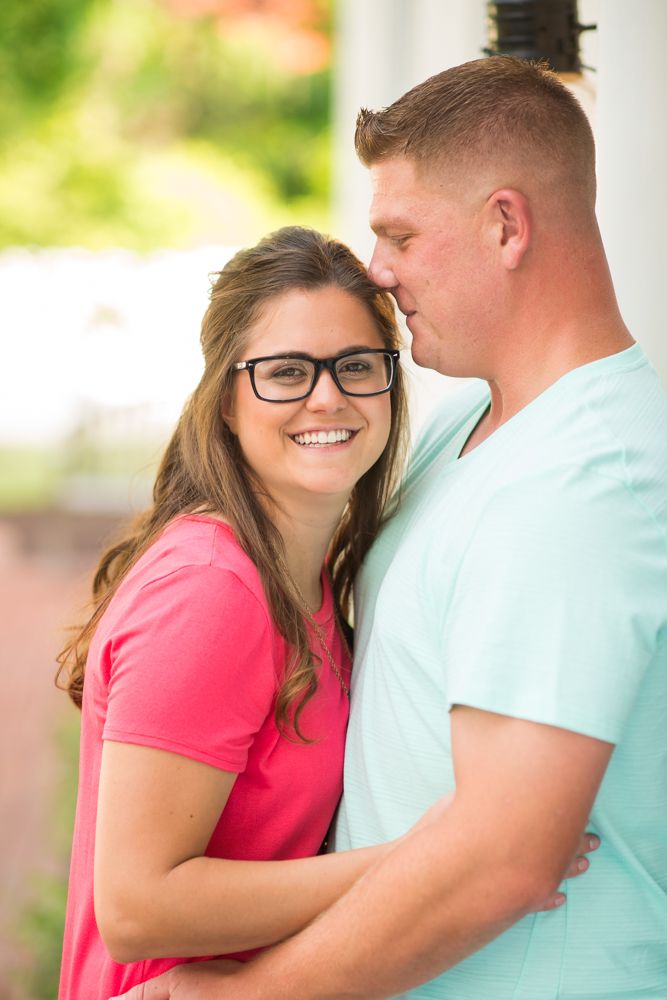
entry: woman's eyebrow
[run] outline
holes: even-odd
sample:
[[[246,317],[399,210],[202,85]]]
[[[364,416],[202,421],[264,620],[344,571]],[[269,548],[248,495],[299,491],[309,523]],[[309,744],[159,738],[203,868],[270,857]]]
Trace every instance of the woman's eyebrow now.
[[[367,345],[352,345],[342,350],[337,353],[336,357],[342,355],[350,353],[359,353],[366,352],[374,349]]]
[[[287,350],[284,352],[277,352],[270,357],[279,357],[312,360],[323,360],[305,351],[295,350]],[[350,353],[359,353],[366,352],[370,350],[375,350],[367,344],[362,345],[353,345],[346,347],[332,356],[337,357]]]

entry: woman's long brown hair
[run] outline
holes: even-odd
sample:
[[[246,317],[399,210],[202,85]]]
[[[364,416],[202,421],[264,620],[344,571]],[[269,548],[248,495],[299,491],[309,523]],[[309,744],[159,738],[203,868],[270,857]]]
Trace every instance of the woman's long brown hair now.
[[[186,405],[161,462],[154,487],[152,507],[137,516],[124,538],[105,552],[94,576],[91,616],[61,651],[56,681],[81,708],[87,655],[94,632],[124,577],[174,518],[190,513],[221,514],[231,526],[238,541],[257,568],[276,625],[292,651],[275,705],[275,719],[282,733],[290,727],[299,739],[307,741],[299,727],[300,713],[316,692],[318,659],[310,649],[308,633],[301,608],[281,568],[277,554],[284,552],[281,536],[269,517],[270,503],[248,467],[237,438],[222,419],[220,402],[233,391],[233,364],[238,361],[248,341],[248,333],[269,301],[295,290],[313,290],[334,285],[354,297],[370,311],[384,344],[392,350],[400,346],[393,305],[388,295],[371,282],[364,267],[348,247],[338,241],[303,227],[287,227],[262,239],[255,247],[239,251],[223,268],[212,287],[210,304],[202,322],[201,341],[206,366],[200,382]],[[407,440],[407,407],[404,381],[400,366],[391,395],[392,414],[389,439],[383,454],[356,484],[331,545],[328,562],[335,604],[345,618],[350,614],[353,582],[379,529],[385,504],[397,486]]]

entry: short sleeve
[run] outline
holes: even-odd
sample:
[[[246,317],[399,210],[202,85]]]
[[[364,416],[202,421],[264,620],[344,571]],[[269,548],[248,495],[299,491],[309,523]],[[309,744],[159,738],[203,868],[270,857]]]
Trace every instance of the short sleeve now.
[[[230,570],[210,565],[185,566],[143,586],[119,615],[106,637],[103,658],[107,665],[108,707],[102,738],[165,749],[237,773],[244,770],[252,740],[272,709],[277,686],[272,630],[265,610],[250,590]]]
[[[647,667],[656,652],[665,615],[665,541],[653,519],[623,482],[568,466],[528,478],[499,490],[483,510],[461,564],[445,627],[445,658],[449,705],[461,704],[576,731],[614,744],[620,740]]]

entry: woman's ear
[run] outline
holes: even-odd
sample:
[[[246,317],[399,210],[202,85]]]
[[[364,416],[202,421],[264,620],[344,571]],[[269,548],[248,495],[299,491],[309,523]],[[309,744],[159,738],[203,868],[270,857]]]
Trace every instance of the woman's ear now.
[[[532,215],[526,198],[518,190],[504,189],[493,192],[486,205],[494,236],[494,242],[499,253],[502,263],[507,270],[515,270],[520,264],[531,243],[532,235]]]
[[[234,409],[234,401],[231,393],[223,395],[221,403],[221,414],[224,421],[233,433],[237,434],[236,425],[236,419]]]

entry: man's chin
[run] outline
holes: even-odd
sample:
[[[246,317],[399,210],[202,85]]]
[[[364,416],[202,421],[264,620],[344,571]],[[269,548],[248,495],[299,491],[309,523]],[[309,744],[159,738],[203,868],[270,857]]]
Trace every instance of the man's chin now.
[[[437,358],[436,353],[426,340],[414,333],[410,347],[412,359],[417,366],[425,368],[435,368],[437,363]]]

